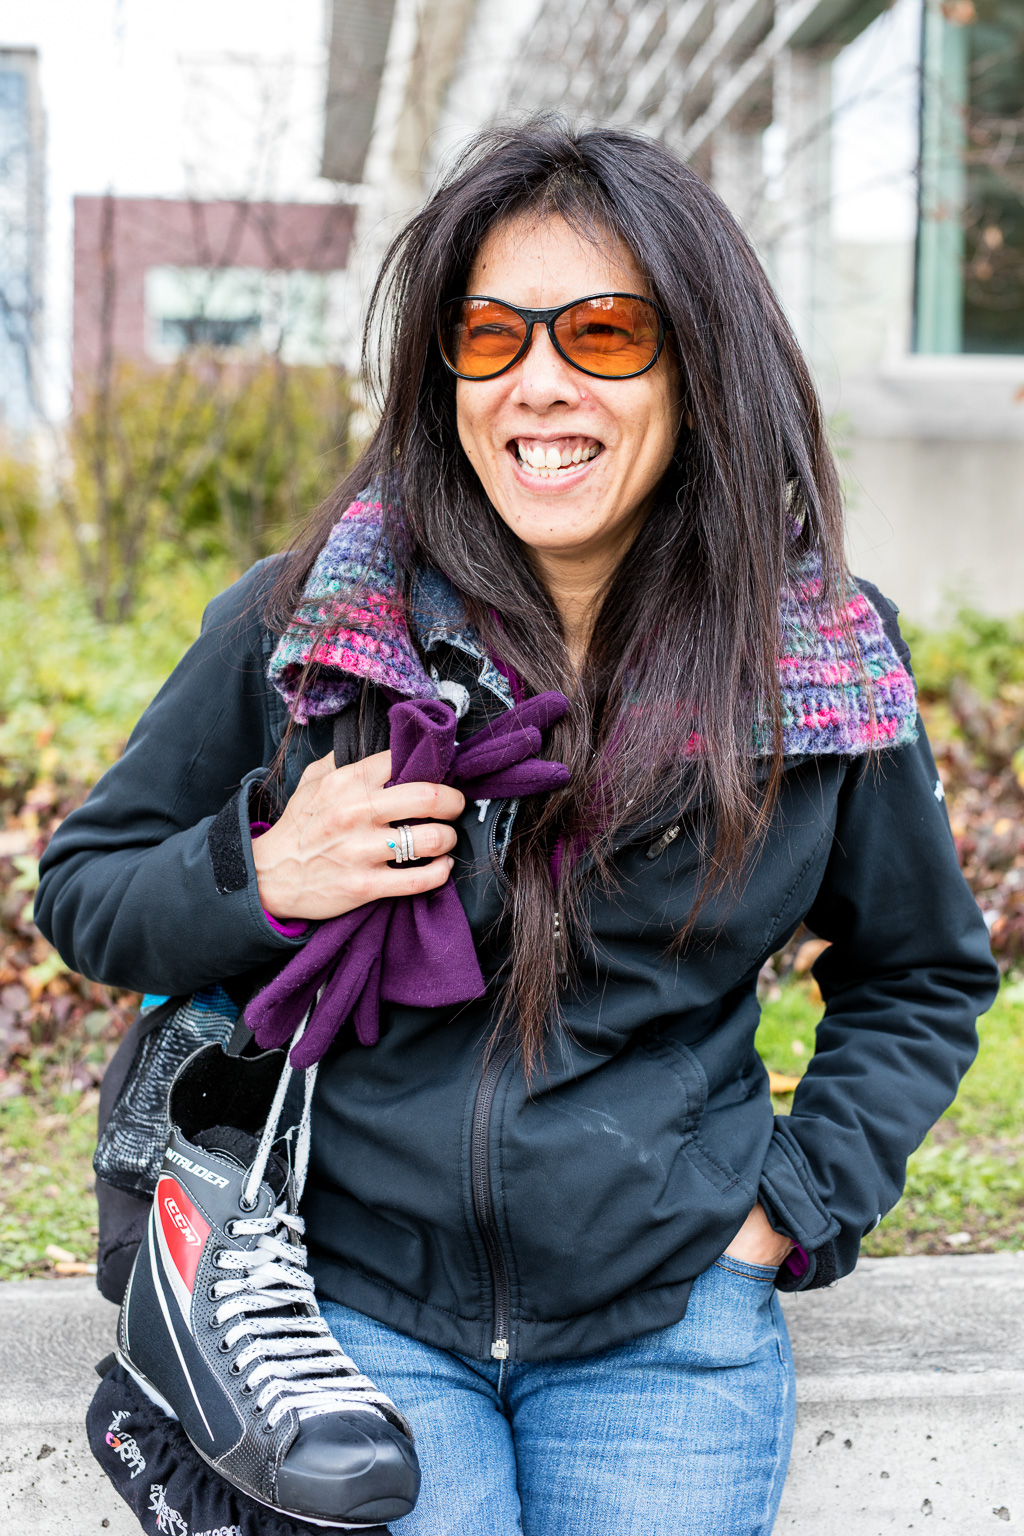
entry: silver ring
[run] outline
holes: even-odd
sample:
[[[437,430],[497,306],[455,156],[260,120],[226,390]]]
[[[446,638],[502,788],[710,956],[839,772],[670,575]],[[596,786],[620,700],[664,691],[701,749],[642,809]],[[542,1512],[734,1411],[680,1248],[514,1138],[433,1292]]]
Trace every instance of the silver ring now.
[[[401,824],[395,828],[395,840],[388,840],[388,848],[394,852],[394,861],[400,865],[406,862],[411,862],[416,859],[412,828],[403,824]]]

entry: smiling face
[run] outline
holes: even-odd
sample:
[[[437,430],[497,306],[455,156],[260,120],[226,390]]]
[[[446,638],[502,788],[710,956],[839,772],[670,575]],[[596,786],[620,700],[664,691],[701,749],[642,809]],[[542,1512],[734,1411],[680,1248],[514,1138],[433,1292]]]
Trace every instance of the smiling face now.
[[[456,380],[456,398],[459,439],[498,515],[528,549],[570,632],[619,562],[645,518],[654,491],[672,459],[680,424],[679,374],[667,347],[651,370],[629,379],[596,378],[576,370],[557,353],[544,327],[537,324],[524,359],[493,380]],[[466,292],[501,299],[525,308],[551,308],[585,296],[618,291],[650,296],[649,285],[624,246],[612,236],[588,241],[557,216],[540,219],[530,216],[499,225],[484,239],[468,277]]]

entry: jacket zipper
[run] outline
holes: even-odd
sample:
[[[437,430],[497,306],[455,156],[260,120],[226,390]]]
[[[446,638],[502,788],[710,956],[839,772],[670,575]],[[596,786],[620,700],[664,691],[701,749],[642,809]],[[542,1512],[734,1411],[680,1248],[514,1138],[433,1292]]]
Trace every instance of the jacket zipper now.
[[[471,1178],[474,1212],[487,1256],[492,1286],[492,1328],[491,1357],[500,1361],[508,1360],[509,1353],[510,1281],[495,1214],[489,1150],[491,1115],[495,1093],[502,1073],[511,1057],[513,1045],[506,1045],[489,1060],[482,1073],[475,1100],[471,1136]]]
[[[560,912],[555,910],[553,916],[553,932],[555,971],[556,975],[560,980],[566,977],[567,971],[564,936],[561,923]]]
[[[656,860],[679,835],[681,828],[681,823],[676,823],[669,826],[658,839],[653,842],[647,850],[646,857],[650,862]]]
[[[511,882],[503,867],[503,856],[499,854],[497,843],[497,830],[507,802],[499,801],[488,832],[488,850],[491,866],[501,886],[505,889],[511,889]],[[514,818],[519,804],[515,800],[510,810],[506,813],[510,821]],[[503,847],[507,850],[510,831],[510,826],[507,824]]]
[[[474,1213],[487,1255],[492,1288],[492,1323],[491,1358],[504,1362],[509,1358],[510,1285],[507,1265],[496,1220],[490,1166],[490,1125],[494,1098],[500,1078],[514,1051],[514,1045],[509,1044],[496,1052],[484,1068],[475,1098],[471,1134],[471,1179]],[[488,844],[491,865],[501,883],[510,888],[497,847],[497,831],[501,810],[500,805],[490,824]],[[567,972],[560,914],[556,909],[553,915],[553,934],[556,974],[562,979]],[[518,806],[513,805],[510,813],[513,817]],[[505,846],[509,840],[506,827]]]

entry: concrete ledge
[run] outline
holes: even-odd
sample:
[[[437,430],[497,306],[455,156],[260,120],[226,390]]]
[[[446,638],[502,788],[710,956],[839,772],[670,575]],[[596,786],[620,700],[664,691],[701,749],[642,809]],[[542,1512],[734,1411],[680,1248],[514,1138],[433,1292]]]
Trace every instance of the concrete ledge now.
[[[117,1311],[99,1295],[92,1280],[10,1282],[0,1284],[0,1338],[5,1358],[5,1392],[0,1395],[0,1528],[5,1536],[96,1536],[138,1536],[140,1527],[92,1457],[85,1434],[84,1415],[97,1381],[93,1367],[114,1345]]]
[[[775,1536],[881,1536],[894,1531],[943,1529],[967,1536],[1024,1527],[1024,1255],[999,1255],[864,1261],[856,1273],[833,1290],[784,1299],[798,1367],[798,1424],[792,1464]],[[116,1313],[87,1280],[14,1282],[0,1285],[0,1335],[5,1353],[7,1392],[0,1397],[0,1528],[5,1536],[136,1536],[139,1528],[91,1458],[84,1434],[84,1412],[95,1382],[93,1366],[112,1346]]]
[[[798,1422],[792,1462],[775,1536],[878,1536],[893,1531],[945,1529],[966,1536],[1024,1527],[1024,1253],[863,1261],[854,1275],[833,1289],[784,1298],[798,1371]]]

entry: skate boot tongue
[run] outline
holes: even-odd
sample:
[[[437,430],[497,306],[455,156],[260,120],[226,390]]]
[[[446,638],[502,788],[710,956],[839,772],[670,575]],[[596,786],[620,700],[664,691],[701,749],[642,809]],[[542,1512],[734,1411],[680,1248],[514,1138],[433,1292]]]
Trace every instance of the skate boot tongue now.
[[[251,1167],[257,1155],[259,1144],[258,1137],[237,1127],[219,1126],[194,1134],[193,1143],[204,1150],[228,1158],[244,1171]],[[268,1158],[262,1182],[270,1188],[276,1202],[284,1199],[288,1181],[288,1169],[283,1159],[272,1152]],[[287,1302],[283,1307],[262,1314],[267,1318],[297,1316],[303,1312],[303,1308]]]
[[[218,1126],[195,1134],[193,1143],[204,1150],[228,1157],[244,1170],[250,1168],[255,1159],[259,1145],[259,1138],[239,1128],[227,1126]],[[288,1180],[288,1169],[284,1161],[272,1152],[267,1162],[264,1178],[277,1200],[283,1196]]]

